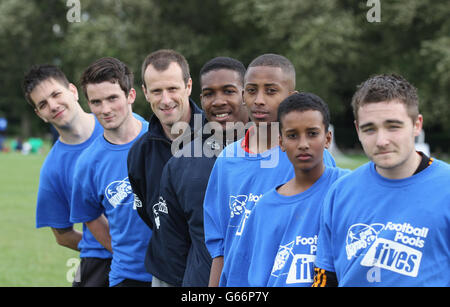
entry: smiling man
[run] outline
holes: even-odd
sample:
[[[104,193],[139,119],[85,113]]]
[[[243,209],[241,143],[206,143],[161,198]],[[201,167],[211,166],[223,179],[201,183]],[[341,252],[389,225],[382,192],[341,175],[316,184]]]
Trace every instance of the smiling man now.
[[[135,141],[147,131],[148,123],[141,118],[136,118],[132,111],[132,106],[135,100],[136,93],[133,87],[133,74],[124,63],[115,58],[101,58],[90,65],[84,72],[80,80],[91,110],[104,128],[104,134],[97,138],[90,147],[85,150],[78,160],[74,177],[71,206],[71,221],[76,222],[84,222],[101,244],[114,253],[109,276],[110,286],[150,286],[152,277],[146,270],[142,260],[144,256],[151,232],[139,217],[134,204],[134,199],[130,183],[128,179],[126,162],[129,150]]]
[[[135,197],[137,210],[140,216],[153,231],[152,235],[145,257],[145,264],[147,269],[153,276],[152,286],[170,286],[176,284],[170,267],[165,265],[165,258],[160,247],[163,243],[159,234],[159,215],[166,211],[165,204],[159,200],[160,180],[164,166],[172,156],[172,142],[178,137],[183,136],[179,129],[173,129],[174,125],[179,122],[189,123],[189,128],[184,131],[185,135],[189,135],[194,130],[194,114],[204,114],[201,110],[190,98],[192,86],[188,63],[182,55],[172,50],[162,49],[149,54],[144,61],[142,67],[142,90],[153,112],[149,125],[148,131],[134,144],[129,153],[127,162],[129,178]]]
[[[58,67],[51,65],[39,65],[31,68],[24,78],[23,89],[27,100],[37,115],[45,122],[53,125],[59,134],[59,138],[52,147],[41,169],[37,199],[36,218],[36,227],[47,227],[51,228],[58,244],[80,252],[81,263],[72,286],[108,286],[108,274],[110,269],[111,255],[94,237],[84,223],[82,233],[73,228],[73,224],[70,220],[70,205],[74,171],[76,162],[83,151],[90,146],[97,137],[102,134],[103,128],[93,115],[85,112],[78,102],[78,92],[76,87],[68,81],[65,75]]]
[[[355,124],[359,139],[366,154],[372,160],[335,184],[326,197],[323,208],[317,249],[315,286],[450,286],[449,237],[450,203],[450,166],[443,162],[415,150],[414,142],[422,127],[423,119],[419,112],[419,103],[416,89],[402,77],[397,75],[377,75],[361,84],[352,99],[352,105],[355,118]]]

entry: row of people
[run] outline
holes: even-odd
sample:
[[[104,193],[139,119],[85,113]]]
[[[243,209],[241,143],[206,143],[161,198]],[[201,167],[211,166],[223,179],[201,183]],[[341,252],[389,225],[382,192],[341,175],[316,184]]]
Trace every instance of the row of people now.
[[[171,50],[160,50],[148,55],[142,66],[142,90],[154,113],[148,122],[131,111],[136,95],[133,85],[133,75],[123,63],[113,58],[103,58],[90,65],[83,74],[81,84],[93,116],[83,111],[77,102],[78,92],[57,68],[50,66],[35,67],[26,77],[24,84],[25,95],[39,116],[56,127],[61,136],[43,165],[38,195],[37,227],[51,226],[59,244],[81,251],[81,278],[74,285],[146,286],[311,286],[316,271],[316,285],[373,285],[373,279],[381,285],[448,285],[449,254],[448,229],[449,165],[414,151],[414,137],[421,131],[423,118],[419,113],[416,90],[405,79],[395,75],[376,76],[361,84],[352,100],[359,139],[371,162],[353,172],[339,169],[327,149],[331,143],[330,116],[327,105],[315,94],[296,92],[294,67],[286,57],[273,54],[260,55],[250,63],[247,69],[236,59],[218,57],[205,64],[200,72],[201,111],[190,97],[192,86],[188,63],[182,55]],[[83,222],[83,234],[73,229],[72,223]],[[439,272],[430,269],[438,265],[444,269]],[[103,279],[110,266],[109,280]],[[437,186],[439,193],[430,194]]]

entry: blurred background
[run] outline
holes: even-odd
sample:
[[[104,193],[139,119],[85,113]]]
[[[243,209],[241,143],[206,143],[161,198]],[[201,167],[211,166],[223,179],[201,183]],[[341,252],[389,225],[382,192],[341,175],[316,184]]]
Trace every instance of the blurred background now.
[[[21,88],[23,75],[32,64],[49,63],[59,65],[71,81],[78,86],[81,73],[92,61],[105,56],[116,57],[128,64],[135,74],[135,85],[138,95],[134,110],[146,118],[152,114],[141,90],[140,65],[147,54],[161,48],[172,48],[182,53],[189,62],[194,83],[193,99],[199,104],[198,72],[204,63],[215,56],[231,56],[240,60],[247,66],[252,59],[263,53],[271,52],[286,55],[294,64],[297,71],[297,89],[316,93],[330,105],[336,143],[341,151],[361,150],[353,125],[350,101],[357,85],[373,74],[395,72],[401,74],[418,88],[424,120],[425,141],[435,155],[441,156],[449,152],[450,128],[450,5],[448,0],[394,0],[390,1],[320,0],[191,0],[187,1],[171,0],[0,0],[0,118],[7,118],[7,136],[18,141],[34,137],[50,139],[50,128],[35,116],[31,107],[25,103]],[[88,109],[84,98],[80,95],[83,107]],[[378,2],[379,14],[374,11]]]

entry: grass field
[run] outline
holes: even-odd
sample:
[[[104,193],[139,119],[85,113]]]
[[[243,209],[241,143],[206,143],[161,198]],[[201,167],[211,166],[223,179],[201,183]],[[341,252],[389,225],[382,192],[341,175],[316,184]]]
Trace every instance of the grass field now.
[[[73,265],[67,265],[71,258],[78,258],[78,253],[57,245],[49,228],[35,229],[35,205],[38,185],[40,168],[45,158],[45,154],[40,154],[23,156],[17,153],[0,153],[0,287],[10,286],[14,287],[19,286],[72,286],[65,276],[73,269]],[[336,157],[337,162],[340,167],[353,169],[367,161],[366,157],[362,155],[354,155],[350,156]]]
[[[45,158],[42,154],[25,156],[15,153],[0,153],[0,279],[0,286],[68,286],[72,285],[67,281],[66,274],[72,268],[65,265],[70,258],[78,258],[78,253],[57,245],[49,228],[35,229],[35,206],[40,168]]]

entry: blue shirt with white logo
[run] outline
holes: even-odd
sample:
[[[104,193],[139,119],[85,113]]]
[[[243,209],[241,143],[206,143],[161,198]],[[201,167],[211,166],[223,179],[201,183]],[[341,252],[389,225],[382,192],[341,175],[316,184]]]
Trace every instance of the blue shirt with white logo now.
[[[132,141],[123,145],[115,145],[107,142],[103,136],[98,137],[92,145],[79,158],[74,178],[74,186],[72,196],[72,209],[70,218],[74,222],[86,222],[96,219],[104,212],[108,219],[109,223],[113,255],[110,274],[110,286],[114,286],[125,279],[129,279],[147,282],[151,282],[152,277],[146,270],[144,264],[145,252],[151,236],[151,231],[138,215],[135,207],[140,204],[134,203],[134,195],[128,178],[127,165],[128,151],[136,140],[148,130],[148,122],[142,120],[142,128],[140,134]]]
[[[330,190],[325,200],[321,220],[316,261],[316,266],[327,271],[335,272],[340,286],[450,286],[450,189],[450,165],[435,159],[432,164],[420,172],[408,178],[394,180],[383,177],[376,172],[373,162],[368,163],[355,170],[352,174],[338,180]]]
[[[245,217],[249,215],[253,206],[260,198],[262,194],[277,186],[286,182],[294,177],[294,169],[286,154],[277,146],[261,154],[254,154],[246,152],[241,146],[241,140],[229,145],[224,149],[216,160],[208,182],[204,203],[204,216],[205,238],[206,245],[212,258],[222,256],[226,259],[227,255],[232,247],[232,243],[235,237],[240,235],[245,221]],[[335,166],[335,161],[328,151],[324,151],[324,164]]]
[[[85,142],[74,145],[65,144],[58,140],[56,141],[46,158],[40,172],[40,179],[37,198],[36,219],[36,227],[68,228],[74,226],[70,220],[71,198],[75,165],[82,152],[88,148],[94,141],[97,137],[102,135],[103,129],[99,122],[95,118],[95,128],[91,135]],[[94,237],[84,223],[82,239],[78,245],[81,258],[90,257],[107,259],[112,257],[111,253],[104,248]]]

